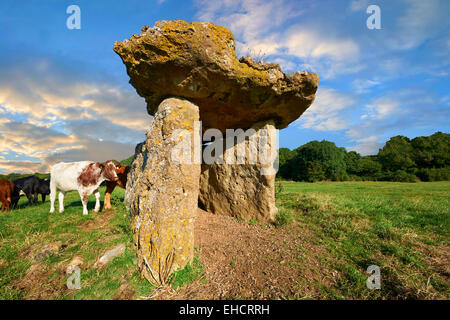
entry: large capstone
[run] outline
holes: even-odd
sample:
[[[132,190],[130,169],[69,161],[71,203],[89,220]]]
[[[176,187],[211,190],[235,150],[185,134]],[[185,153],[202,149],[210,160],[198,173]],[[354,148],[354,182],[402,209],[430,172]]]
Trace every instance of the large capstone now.
[[[273,222],[277,211],[275,204],[275,176],[278,166],[276,129],[273,123],[260,123],[247,130],[235,135],[236,139],[232,139],[233,143],[222,142],[224,151],[218,163],[207,164],[203,163],[201,169],[199,202],[205,210],[217,214],[227,215],[246,220],[255,220],[261,222]],[[226,140],[232,137],[228,136]]]
[[[156,110],[154,118],[146,134],[147,138],[145,142],[137,146],[136,153],[128,178],[126,193],[126,201],[130,202],[134,240],[138,254],[138,265],[143,275],[151,282],[157,284],[165,284],[171,272],[184,267],[188,263],[192,261],[194,253],[194,219],[198,204],[200,164],[194,161],[194,148],[200,144],[200,134],[194,134],[194,123],[199,120],[199,111],[197,106],[186,100],[177,98],[170,98],[163,101]]]
[[[316,73],[298,72],[288,75],[284,74],[276,63],[254,62],[250,57],[244,57],[238,60],[235,51],[235,41],[231,32],[225,28],[211,23],[176,21],[158,21],[153,28],[143,27],[140,35],[134,35],[129,39],[114,44],[114,50],[122,59],[127,69],[131,84],[136,88],[138,94],[146,99],[149,114],[154,115],[161,101],[167,97],[175,96],[187,98],[199,107],[203,129],[216,128],[224,132],[228,128],[251,128],[256,122],[272,120],[277,128],[284,128],[299,117],[313,102],[318,84],[318,77]]]

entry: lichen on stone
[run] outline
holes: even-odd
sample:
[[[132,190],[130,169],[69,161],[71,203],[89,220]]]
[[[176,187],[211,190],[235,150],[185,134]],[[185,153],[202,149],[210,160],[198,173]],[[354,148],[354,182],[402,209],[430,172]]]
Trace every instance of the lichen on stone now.
[[[143,27],[140,35],[134,35],[127,40],[114,43],[114,49],[126,66],[131,83],[136,89],[138,94],[146,99],[148,112],[153,116],[161,101],[168,97],[184,97],[196,104],[199,108],[204,130],[211,128],[217,128],[223,131],[228,128],[249,128],[255,123],[271,119],[280,130],[299,117],[313,103],[319,80],[317,74],[305,72],[297,72],[291,77],[286,76],[278,64],[263,62],[255,62],[251,57],[244,57],[238,60],[235,51],[235,39],[231,32],[224,27],[211,23],[176,21],[158,21],[153,28]]]

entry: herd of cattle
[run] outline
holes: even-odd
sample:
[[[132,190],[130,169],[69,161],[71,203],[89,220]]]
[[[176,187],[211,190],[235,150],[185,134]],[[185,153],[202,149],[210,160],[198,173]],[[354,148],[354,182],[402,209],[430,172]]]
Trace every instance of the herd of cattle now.
[[[24,195],[28,198],[30,207],[38,203],[38,194],[41,194],[43,204],[47,195],[50,195],[50,212],[53,213],[57,190],[59,190],[59,212],[64,212],[64,196],[69,191],[78,191],[83,207],[83,215],[88,214],[87,206],[88,200],[88,196],[94,193],[96,200],[94,211],[97,212],[100,210],[100,195],[98,188],[106,180],[106,188],[104,204],[104,209],[111,209],[110,196],[117,185],[125,189],[129,167],[110,160],[103,163],[86,161],[66,163],[62,162],[56,164],[51,168],[50,175],[50,179],[41,179],[35,176],[31,176],[11,181],[4,179],[0,179],[0,201],[2,205],[1,211],[10,211],[10,207],[15,208],[21,196]]]

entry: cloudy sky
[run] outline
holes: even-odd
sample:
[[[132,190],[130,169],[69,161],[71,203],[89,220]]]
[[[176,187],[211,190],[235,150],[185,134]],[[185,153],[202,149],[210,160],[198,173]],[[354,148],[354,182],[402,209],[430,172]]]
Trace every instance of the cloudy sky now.
[[[0,4],[0,172],[46,172],[51,164],[60,161],[123,159],[131,156],[137,143],[144,140],[144,132],[151,119],[146,110],[144,101],[129,84],[125,67],[112,49],[114,41],[128,38],[144,25],[152,26],[156,20],[182,19],[188,21],[210,21],[228,27],[236,37],[239,56],[249,53],[280,64],[285,72],[306,70],[319,73],[320,82],[316,100],[301,118],[280,132],[280,146],[293,148],[312,140],[331,140],[339,146],[365,154],[376,154],[389,137],[401,134],[411,138],[440,131],[449,133],[450,107],[450,1],[446,0],[349,0],[314,1],[310,0],[203,0],[183,1],[167,0],[143,1],[55,0],[16,1],[2,0]],[[81,10],[81,30],[69,30],[66,26],[67,6],[77,4]],[[381,10],[381,29],[368,29],[366,8],[375,3]]]

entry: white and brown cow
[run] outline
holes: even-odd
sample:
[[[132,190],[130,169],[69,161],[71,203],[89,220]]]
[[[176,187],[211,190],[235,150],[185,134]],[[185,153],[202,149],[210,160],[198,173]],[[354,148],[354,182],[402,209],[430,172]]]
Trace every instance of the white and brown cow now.
[[[116,166],[111,160],[104,163],[93,162],[89,161],[67,163],[61,162],[56,164],[51,168],[50,189],[50,196],[51,204],[50,213],[53,213],[55,209],[54,206],[57,188],[60,191],[59,196],[59,211],[60,213],[64,211],[64,207],[63,202],[65,193],[69,191],[77,190],[81,198],[83,206],[83,214],[88,215],[87,205],[88,201],[88,196],[95,192],[96,202],[94,211],[97,212],[100,210],[100,194],[97,189],[104,180],[113,181],[117,181],[118,177],[116,173]]]

